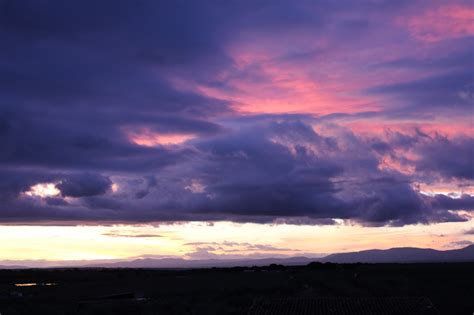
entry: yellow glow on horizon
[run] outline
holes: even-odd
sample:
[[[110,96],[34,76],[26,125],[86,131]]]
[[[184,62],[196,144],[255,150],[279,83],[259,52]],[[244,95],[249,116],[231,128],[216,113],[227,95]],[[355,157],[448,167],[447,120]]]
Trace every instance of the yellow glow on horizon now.
[[[176,224],[144,225],[82,226],[0,226],[0,260],[74,260],[119,259],[149,255],[187,257],[199,248],[216,248],[210,252],[220,255],[245,255],[259,253],[269,256],[282,254],[287,255],[313,255],[378,248],[383,249],[394,247],[426,247],[438,249],[447,249],[460,240],[474,240],[474,236],[462,234],[474,225],[474,218],[467,222],[456,222],[425,225],[412,225],[401,227],[363,227],[346,223],[324,226],[294,225],[280,224],[282,225],[222,222],[209,223],[203,222],[192,222]],[[243,244],[253,244],[268,245],[282,250],[247,250]],[[239,243],[232,250],[226,249],[225,242]]]

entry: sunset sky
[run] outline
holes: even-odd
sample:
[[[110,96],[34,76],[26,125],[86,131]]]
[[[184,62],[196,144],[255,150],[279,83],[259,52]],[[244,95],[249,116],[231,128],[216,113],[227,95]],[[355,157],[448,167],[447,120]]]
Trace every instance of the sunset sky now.
[[[363,0],[359,1],[305,0],[219,0],[127,1],[0,0],[0,263],[21,260],[81,260],[138,257],[182,257],[188,259],[296,256],[319,256],[329,253],[366,249],[411,246],[444,249],[458,248],[474,243],[474,6],[472,1],[402,0]]]

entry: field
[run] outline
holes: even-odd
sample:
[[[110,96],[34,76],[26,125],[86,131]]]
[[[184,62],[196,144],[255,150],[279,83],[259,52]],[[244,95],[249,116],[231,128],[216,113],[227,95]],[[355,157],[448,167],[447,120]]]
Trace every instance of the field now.
[[[326,298],[421,297],[429,299],[440,314],[474,314],[474,263],[444,264],[327,264],[313,263],[307,266],[289,267],[273,265],[267,267],[178,270],[134,269],[54,269],[0,270],[0,313],[4,315],[25,314],[247,314],[253,302],[261,300],[322,297]]]

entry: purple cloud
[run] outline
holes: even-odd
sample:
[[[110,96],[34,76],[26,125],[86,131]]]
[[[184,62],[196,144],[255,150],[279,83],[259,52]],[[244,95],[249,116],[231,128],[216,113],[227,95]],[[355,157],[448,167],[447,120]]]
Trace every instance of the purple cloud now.
[[[61,1],[6,1],[0,5],[0,194],[2,222],[91,222],[202,221],[231,220],[236,222],[334,224],[338,218],[369,225],[394,225],[467,220],[466,215],[458,210],[473,211],[474,204],[470,193],[454,195],[425,192],[419,187],[444,185],[458,191],[472,186],[474,144],[467,117],[472,113],[473,67],[470,48],[473,38],[468,28],[443,30],[427,18],[420,22],[416,18],[452,12],[443,1],[340,1],[245,1],[241,2],[203,1],[154,1],[98,3],[89,0],[67,5]],[[33,187],[59,190],[48,194],[32,194]],[[469,10],[469,1],[451,1],[460,10]],[[431,36],[421,36],[425,29],[432,29]],[[405,124],[417,125],[405,131]]]

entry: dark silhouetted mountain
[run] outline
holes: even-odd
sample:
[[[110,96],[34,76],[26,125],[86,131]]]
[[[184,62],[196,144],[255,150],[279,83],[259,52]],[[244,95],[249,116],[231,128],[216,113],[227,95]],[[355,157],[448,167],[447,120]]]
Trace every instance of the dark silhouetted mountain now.
[[[400,263],[423,262],[457,262],[474,261],[474,245],[471,245],[461,249],[441,251],[432,249],[414,248],[394,248],[386,250],[368,250],[356,252],[341,253],[329,255],[319,260],[322,262],[347,263],[354,263],[358,262],[369,263]]]

